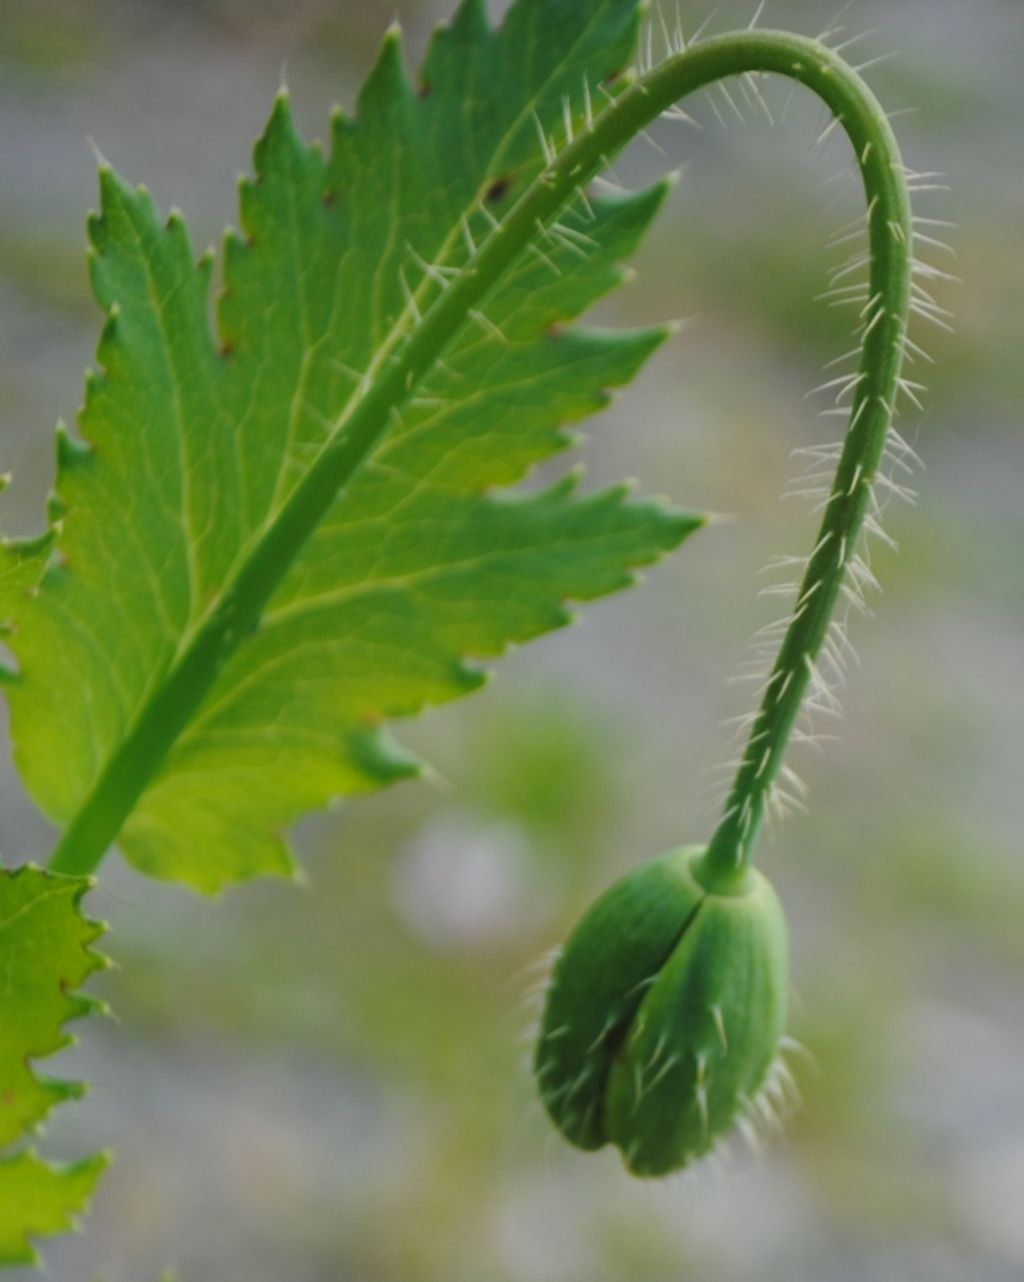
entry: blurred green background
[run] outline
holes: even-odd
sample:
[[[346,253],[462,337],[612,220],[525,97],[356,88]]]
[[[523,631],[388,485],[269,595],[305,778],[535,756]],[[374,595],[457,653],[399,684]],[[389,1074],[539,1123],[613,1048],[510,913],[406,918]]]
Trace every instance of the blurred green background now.
[[[83,1236],[45,1247],[53,1282],[148,1282],[172,1265],[184,1282],[911,1282],[1009,1282],[1024,1275],[1024,957],[1022,587],[1024,184],[1024,7],[1016,0],[861,0],[837,20],[850,36],[884,25],[850,52],[897,55],[868,74],[897,121],[911,166],[948,172],[950,191],[923,200],[920,211],[960,224],[952,235],[964,284],[938,290],[957,317],[956,336],[917,333],[935,358],[925,410],[900,424],[926,460],[917,508],[893,508],[887,526],[902,548],[874,559],[887,596],[853,629],[862,664],[852,672],[840,739],[796,763],[814,791],[811,817],[790,822],[761,852],[790,912],[794,957],[794,1030],[815,1060],[797,1067],[806,1106],[758,1160],[736,1150],[726,1163],[655,1187],[628,1182],[613,1153],[579,1156],[548,1132],[523,1069],[534,966],[606,881],[644,857],[709,833],[702,772],[726,755],[722,720],[745,709],[743,688],[728,682],[772,603],[754,598],[769,554],[807,550],[813,533],[806,507],[778,500],[796,466],[790,451],[836,434],[804,395],[847,342],[848,313],[812,300],[826,285],[829,236],[859,208],[843,139],[815,148],[822,113],[801,90],[778,129],[752,113],[721,126],[704,100],[692,106],[703,132],[668,125],[656,132],[669,161],[640,144],[618,168],[630,186],[683,163],[684,177],[638,263],[639,279],[601,309],[602,322],[693,318],[612,410],[586,427],[590,484],[627,476],[684,504],[727,514],[629,594],[588,608],[583,624],[510,657],[484,693],[400,730],[437,767],[432,777],[303,825],[304,885],[251,885],[213,906],[138,878],[112,860],[91,909],[111,921],[116,970],[96,983],[119,1019],[93,1022],[60,1069],[90,1076],[95,1091],[50,1126],[47,1150],[67,1157],[106,1144],[118,1153]],[[2,516],[7,531],[35,530],[51,471],[51,425],[74,412],[99,328],[85,273],[82,226],[96,187],[89,135],[120,171],[186,211],[200,247],[233,217],[233,185],[284,75],[307,136],[321,136],[331,102],[351,103],[387,21],[399,13],[414,60],[448,5],[440,0],[0,0],[0,424],[3,466],[17,475]],[[0,780],[2,852],[9,863],[45,857],[50,835],[8,770]],[[764,22],[816,34],[835,16],[835,0],[771,0]],[[754,4],[720,4],[716,28],[748,23]],[[711,5],[682,0],[683,24],[692,31]],[[771,84],[768,102],[781,115],[790,90]]]

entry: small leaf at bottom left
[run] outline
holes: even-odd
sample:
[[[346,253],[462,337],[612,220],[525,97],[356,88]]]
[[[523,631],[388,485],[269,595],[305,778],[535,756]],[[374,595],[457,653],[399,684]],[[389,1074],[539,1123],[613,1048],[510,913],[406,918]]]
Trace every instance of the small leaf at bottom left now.
[[[35,1071],[34,1061],[52,1055],[72,1042],[65,1025],[101,1005],[76,991],[89,975],[107,962],[92,946],[105,928],[85,918],[79,903],[91,884],[86,879],[57,876],[28,865],[14,871],[0,870],[0,1149],[8,1152],[0,1161],[0,1265],[31,1262],[35,1259],[29,1238],[70,1229],[85,1207],[106,1160],[101,1154],[70,1165],[49,1165],[31,1151],[14,1151],[56,1103],[83,1094],[83,1083],[44,1077]]]
[[[0,1162],[0,1266],[37,1263],[37,1256],[31,1244],[30,1238],[50,1235],[75,1228],[78,1214],[84,1210],[107,1160],[102,1153],[73,1164],[53,1164],[42,1161],[32,1152],[25,1152]]]

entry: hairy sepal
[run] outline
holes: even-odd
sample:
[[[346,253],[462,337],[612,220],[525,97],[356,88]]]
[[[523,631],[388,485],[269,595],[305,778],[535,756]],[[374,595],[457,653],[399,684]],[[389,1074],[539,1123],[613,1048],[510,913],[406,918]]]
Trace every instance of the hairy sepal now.
[[[649,987],[656,979],[706,893],[690,874],[690,850],[676,850],[624,876],[596,901],[574,929],[553,967],[533,1065],[540,1096],[553,1122],[572,1144],[589,1151],[608,1142],[604,1103],[612,1067]]]

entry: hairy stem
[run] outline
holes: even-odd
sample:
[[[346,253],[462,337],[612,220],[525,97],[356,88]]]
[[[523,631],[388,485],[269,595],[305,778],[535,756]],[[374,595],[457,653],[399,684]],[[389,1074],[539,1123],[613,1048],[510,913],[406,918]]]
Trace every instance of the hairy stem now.
[[[823,98],[849,134],[859,159],[870,204],[871,292],[880,311],[865,339],[859,392],[833,495],[796,613],[778,660],[781,677],[770,685],[725,814],[704,862],[707,884],[724,884],[748,859],[771,781],[779,766],[842,583],[846,557],[864,517],[898,385],[909,293],[911,229],[909,207],[897,145],[880,106],[860,77],[824,45],[805,38],[767,30],[715,37],[674,56],[623,91],[549,165],[477,249],[467,268],[435,302],[386,363],[358,407],[349,413],[258,541],[107,765],[55,850],[50,866],[73,874],[94,870],[238,645],[258,627],[265,607],[301,548],[386,432],[398,412],[509,267],[593,177],[647,125],[678,100],[725,77],[752,72],[777,73],[801,81]]]

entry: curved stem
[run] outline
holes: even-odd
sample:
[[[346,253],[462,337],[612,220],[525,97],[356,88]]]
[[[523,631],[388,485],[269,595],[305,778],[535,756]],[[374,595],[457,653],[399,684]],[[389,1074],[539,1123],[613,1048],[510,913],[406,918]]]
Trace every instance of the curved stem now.
[[[815,664],[825,639],[872,497],[872,488],[883,453],[899,388],[911,294],[913,229],[909,195],[898,145],[877,100],[851,70],[819,51],[808,66],[800,53],[792,71],[826,100],[848,133],[858,160],[868,204],[867,223],[870,253],[868,304],[864,312],[862,351],[847,433],[816,541],[797,593],[793,614],[771,672],[720,821],[703,860],[701,878],[710,887],[727,888],[747,867],[771,790],[811,680],[819,680]]]
[[[909,290],[910,215],[898,148],[881,108],[861,78],[830,50],[813,40],[777,32],[753,31],[715,37],[671,58],[622,92],[573,143],[557,156],[479,247],[465,270],[435,302],[390,359],[357,407],[348,413],[254,547],[112,757],[55,850],[50,866],[67,873],[87,873],[96,867],[240,642],[256,628],[272,593],[333,502],[366,461],[401,408],[504,273],[539,233],[614,156],[670,104],[724,77],[753,72],[778,73],[799,80],[819,94],[842,121],[858,154],[870,201],[871,293],[879,298],[864,341],[863,378],[826,523],[827,540],[820,542],[809,565],[804,609],[799,608],[779,658],[785,676],[771,685],[724,817],[710,845],[705,868],[709,883],[725,882],[747,859],[763,810],[768,785],[778,768],[807,684],[807,669],[823,640],[844,572],[845,558],[864,516],[898,384]]]

